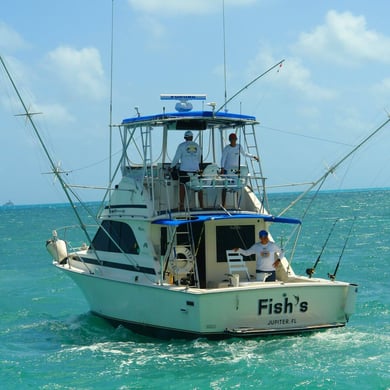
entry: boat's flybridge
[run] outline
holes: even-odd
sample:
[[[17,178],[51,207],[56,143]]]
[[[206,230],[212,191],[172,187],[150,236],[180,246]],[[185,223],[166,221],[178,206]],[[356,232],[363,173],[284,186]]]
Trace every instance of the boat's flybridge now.
[[[179,206],[180,181],[176,175],[176,168],[171,165],[177,146],[184,141],[185,131],[191,131],[195,142],[200,146],[201,154],[200,168],[198,172],[190,175],[190,180],[186,185],[185,211],[199,211],[200,207],[197,194],[201,192],[203,196],[203,211],[221,210],[221,208],[232,211],[243,210],[257,213],[266,211],[267,201],[265,190],[265,179],[259,162],[249,156],[259,156],[255,132],[256,118],[252,116],[221,111],[215,112],[215,103],[207,103],[208,110],[203,106],[207,95],[171,94],[161,96],[161,100],[176,101],[176,112],[166,112],[164,106],[160,114],[143,116],[137,111],[137,116],[123,120],[120,129],[123,153],[119,164],[123,177],[116,189],[124,192],[133,191],[141,186],[148,192],[148,198],[138,199],[140,205],[143,204],[143,210],[138,210],[141,215],[151,218],[177,210]],[[225,146],[229,144],[228,137],[230,133],[235,133],[245,153],[238,156],[238,166],[223,174],[220,170],[221,155]],[[111,202],[111,206],[123,204],[127,195],[116,192]],[[192,100],[202,101],[202,110],[193,111]],[[226,193],[226,203],[221,205],[222,192]],[[262,201],[257,199],[260,194]],[[137,195],[133,194],[134,201]]]

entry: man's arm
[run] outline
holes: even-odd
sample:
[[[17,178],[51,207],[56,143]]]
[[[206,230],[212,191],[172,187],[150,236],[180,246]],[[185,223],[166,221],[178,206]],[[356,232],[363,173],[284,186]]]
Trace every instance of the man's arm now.
[[[181,155],[181,143],[177,148],[175,155],[171,163],[170,167],[172,168],[177,165],[180,159]]]

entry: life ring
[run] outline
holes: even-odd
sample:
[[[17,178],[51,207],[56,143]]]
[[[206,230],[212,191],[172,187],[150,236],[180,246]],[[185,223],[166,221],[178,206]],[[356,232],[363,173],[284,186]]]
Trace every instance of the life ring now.
[[[194,262],[194,258],[192,253],[187,247],[183,246],[177,246],[175,252],[176,250],[176,256],[174,259],[170,260],[170,267],[174,274],[186,274],[190,272],[193,268]]]

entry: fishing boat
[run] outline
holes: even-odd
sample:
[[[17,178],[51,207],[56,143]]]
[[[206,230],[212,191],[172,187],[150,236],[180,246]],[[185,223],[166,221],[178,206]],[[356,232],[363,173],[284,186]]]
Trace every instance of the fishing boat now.
[[[24,109],[24,113],[49,161],[53,175],[57,178],[73,210],[86,242],[75,248],[72,240],[67,240],[69,227],[53,230],[51,238],[46,241],[46,247],[52,257],[54,266],[69,276],[79,287],[89,304],[92,313],[116,325],[121,324],[136,332],[162,338],[206,338],[252,337],[298,333],[345,326],[354,311],[358,288],[356,284],[335,279],[340,262],[328,278],[313,277],[320,255],[313,267],[306,270],[306,276],[294,273],[292,261],[302,225],[300,219],[283,216],[288,208],[274,216],[270,211],[265,177],[262,170],[260,155],[257,140],[258,120],[253,116],[228,112],[225,104],[218,108],[215,102],[206,103],[206,94],[161,94],[164,104],[175,104],[175,109],[162,106],[160,113],[143,116],[136,109],[136,114],[111,127],[110,135],[115,135],[121,146],[120,156],[115,163],[111,157],[109,164],[110,180],[98,212],[93,215],[96,225],[90,226],[91,209],[81,202],[65,171],[58,169],[44,142],[29,110],[23,100],[1,55],[0,61]],[[275,241],[271,232],[281,226],[292,230],[278,252],[272,282],[268,273],[257,269],[256,256],[245,256],[242,252],[256,242],[259,232],[266,233],[270,241]],[[193,135],[202,153],[198,171],[188,174],[185,184],[175,173],[172,147],[188,132]],[[229,134],[234,134],[246,152],[233,169],[221,170],[220,159]],[[309,191],[320,183],[342,163],[389,122],[390,117],[288,206],[295,204]],[[86,222],[79,209],[88,211]],[[201,106],[195,110],[192,103]]]
[[[352,283],[295,274],[288,255],[288,248],[283,248],[276,271],[276,280],[271,282],[256,277],[256,262],[253,256],[246,257],[231,250],[236,247],[249,248],[257,239],[259,231],[267,231],[272,241],[272,227],[279,224],[291,227],[294,236],[299,236],[302,221],[298,219],[272,215],[269,211],[265,180],[260,161],[249,157],[259,155],[256,135],[257,119],[253,116],[216,110],[216,104],[205,105],[206,95],[182,94],[165,94],[160,97],[167,104],[176,101],[176,110],[167,110],[163,106],[160,113],[144,116],[138,113],[133,117],[124,119],[115,129],[122,146],[120,157],[113,169],[112,185],[107,191],[103,206],[97,217],[99,225],[93,237],[85,231],[88,242],[79,248],[72,249],[57,229],[46,244],[56,268],[65,273],[77,284],[88,302],[92,313],[115,324],[121,324],[137,332],[163,338],[169,337],[190,338],[206,337],[211,338],[244,337],[294,333],[345,326],[354,310],[357,286]],[[200,170],[190,175],[190,180],[183,185],[173,173],[171,145],[177,143],[190,130],[202,151]],[[247,153],[236,169],[229,172],[221,171],[219,162],[228,134],[236,134]],[[184,186],[185,198],[184,207],[179,207],[180,186]],[[194,110],[191,101],[202,106],[199,110]],[[198,192],[203,194],[203,205],[199,204]],[[226,195],[225,205],[221,203],[223,190]]]

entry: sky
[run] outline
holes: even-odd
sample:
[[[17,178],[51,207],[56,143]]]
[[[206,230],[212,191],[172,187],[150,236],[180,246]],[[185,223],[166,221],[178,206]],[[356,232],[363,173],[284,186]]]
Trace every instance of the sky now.
[[[260,123],[257,136],[263,170],[271,191],[301,191],[301,187],[278,186],[315,181],[387,119],[390,112],[390,2],[386,0],[224,0],[197,0],[57,0],[2,0],[0,16],[0,52],[29,110],[40,114],[34,115],[37,127],[56,164],[67,173],[67,180],[74,185],[106,186],[108,179],[110,105],[112,101],[112,124],[135,115],[134,106],[144,115],[159,113],[166,104],[158,99],[161,93],[207,93],[207,100],[223,104],[225,91],[229,98],[277,62],[284,60],[283,65],[252,84],[228,104],[228,110],[256,116]],[[21,114],[23,110],[4,71],[0,69],[0,120],[1,141],[0,180],[1,184],[0,205],[10,200],[16,205],[58,203],[67,201],[58,183],[49,173],[50,166],[30,126]],[[324,189],[350,189],[390,187],[390,124],[385,127],[328,178]],[[83,200],[100,200],[101,193],[91,191],[81,194]]]

